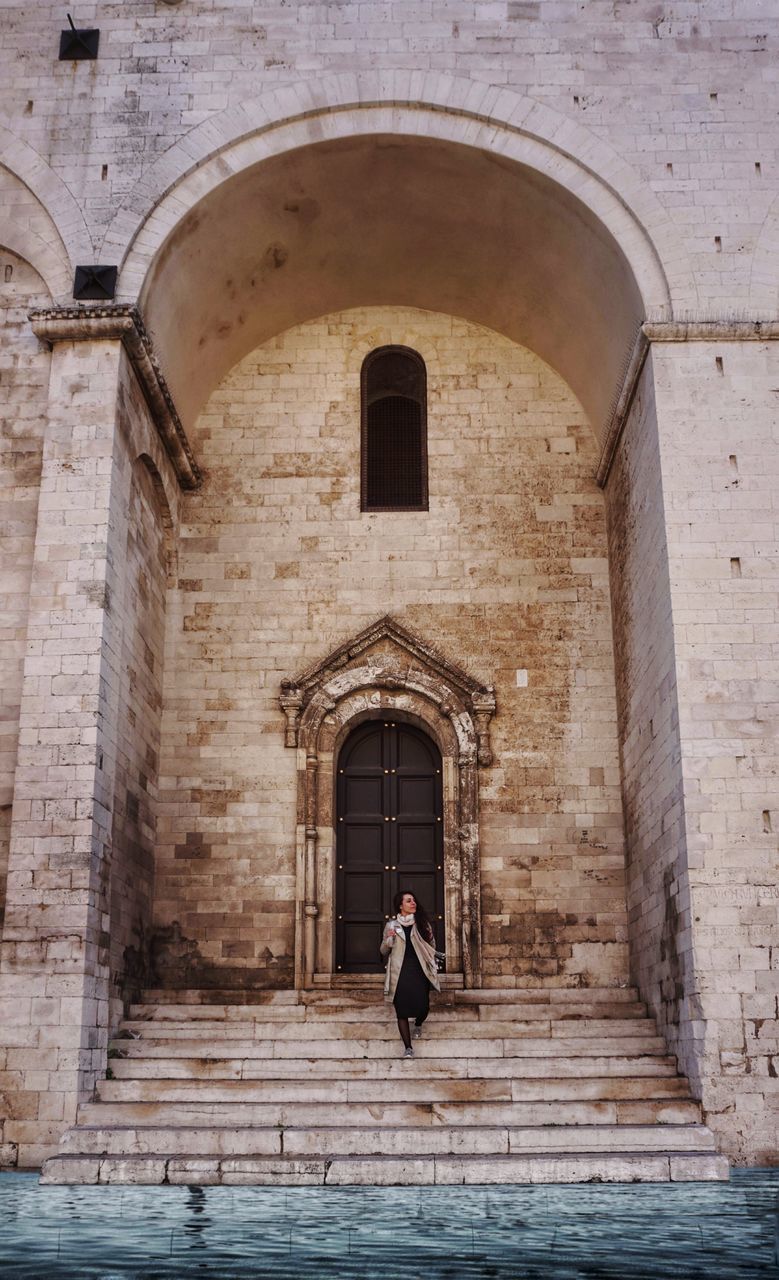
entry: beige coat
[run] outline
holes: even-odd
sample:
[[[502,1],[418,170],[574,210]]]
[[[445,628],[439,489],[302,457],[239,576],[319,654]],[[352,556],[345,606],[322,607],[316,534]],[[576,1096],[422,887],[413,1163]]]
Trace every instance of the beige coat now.
[[[387,958],[385,973],[384,996],[389,999],[393,999],[402,967],[405,951],[405,933],[396,934],[394,944],[390,945],[387,940],[393,930],[396,922],[391,920],[386,924],[380,948],[382,956]],[[435,959],[435,950],[432,944],[424,939],[414,923],[412,927],[411,940],[424,973],[435,990],[440,992],[440,984]]]

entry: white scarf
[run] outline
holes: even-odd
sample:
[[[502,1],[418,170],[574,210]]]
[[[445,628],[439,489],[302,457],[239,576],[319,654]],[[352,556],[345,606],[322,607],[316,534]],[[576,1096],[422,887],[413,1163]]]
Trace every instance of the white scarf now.
[[[415,921],[415,913],[405,915],[399,912],[396,917],[399,923],[407,927],[413,925]]]

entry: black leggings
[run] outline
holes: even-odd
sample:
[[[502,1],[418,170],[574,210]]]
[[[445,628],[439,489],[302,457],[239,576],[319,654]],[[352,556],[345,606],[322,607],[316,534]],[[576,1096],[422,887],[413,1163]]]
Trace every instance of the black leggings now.
[[[400,1034],[405,1047],[410,1049],[411,1045],[411,1036],[409,1022],[409,1018],[396,1015]],[[426,1011],[425,1013],[415,1018],[415,1026],[420,1027],[424,1022],[428,1015]]]

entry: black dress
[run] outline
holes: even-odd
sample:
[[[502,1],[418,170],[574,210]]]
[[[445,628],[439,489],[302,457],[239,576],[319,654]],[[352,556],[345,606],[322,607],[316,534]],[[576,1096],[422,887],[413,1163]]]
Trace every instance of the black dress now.
[[[413,1018],[420,1024],[429,1014],[429,1001],[430,983],[425,975],[415,949],[411,940],[412,926],[403,926],[405,937],[405,953],[393,1000],[397,1016],[404,1018]]]

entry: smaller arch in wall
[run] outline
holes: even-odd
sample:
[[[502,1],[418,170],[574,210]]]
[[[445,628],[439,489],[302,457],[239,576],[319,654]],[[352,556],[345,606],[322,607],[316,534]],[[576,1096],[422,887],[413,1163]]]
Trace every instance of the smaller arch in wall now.
[[[286,746],[298,748],[298,787],[296,854],[296,910],[295,983],[298,988],[328,983],[334,976],[335,772],[339,749],[354,728],[365,720],[388,714],[418,726],[433,739],[442,754],[445,929],[448,970],[461,973],[465,987],[481,986],[481,926],[478,801],[479,769],[493,763],[488,727],[495,708],[494,690],[480,684],[387,616],[340,647],[314,668],[281,686],[280,703],[286,719]]]
[[[42,278],[52,299],[67,297],[71,292],[73,275],[67,248],[49,208],[31,186],[29,172],[26,181],[5,163],[4,141],[8,136],[0,126],[0,222],[3,244],[12,252],[29,262]],[[43,173],[39,156],[36,169]]]

